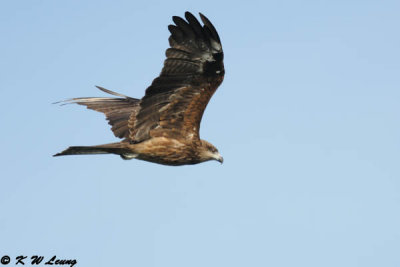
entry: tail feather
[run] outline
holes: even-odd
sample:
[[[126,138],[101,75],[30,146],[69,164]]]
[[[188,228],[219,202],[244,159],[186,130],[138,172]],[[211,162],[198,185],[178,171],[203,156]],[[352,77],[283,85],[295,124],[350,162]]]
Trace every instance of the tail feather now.
[[[95,146],[72,146],[61,152],[54,155],[53,154],[54,157],[58,156],[73,155],[79,155],[100,154],[113,154],[122,155],[129,152],[127,149],[120,146],[120,143],[116,143],[114,144],[110,144]]]

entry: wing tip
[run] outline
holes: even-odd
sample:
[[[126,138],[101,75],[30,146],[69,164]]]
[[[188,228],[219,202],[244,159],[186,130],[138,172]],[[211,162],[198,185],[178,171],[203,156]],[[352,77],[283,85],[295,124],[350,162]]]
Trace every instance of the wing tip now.
[[[204,27],[207,27],[210,31],[212,35],[212,38],[220,44],[221,44],[220,38],[216,29],[209,19],[203,14],[200,11],[199,13],[200,17],[204,25]]]
[[[187,11],[186,10],[184,14],[186,19],[188,20],[188,17],[195,17],[191,12]]]
[[[169,25],[168,28],[171,33],[172,38],[177,42],[181,42],[185,38],[194,38],[196,37],[200,39],[211,39],[221,45],[221,41],[218,33],[216,29],[208,18],[201,12],[198,13],[203,24],[202,26],[198,20],[190,11],[185,11],[184,18],[177,16],[172,16],[172,19],[175,25]]]

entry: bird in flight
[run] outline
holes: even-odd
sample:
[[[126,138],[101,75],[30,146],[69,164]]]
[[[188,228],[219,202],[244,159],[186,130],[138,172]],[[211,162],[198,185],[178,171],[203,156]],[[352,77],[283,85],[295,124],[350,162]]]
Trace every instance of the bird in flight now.
[[[141,99],[133,98],[96,86],[102,91],[115,97],[94,97],[74,98],[63,102],[66,103],[74,103],[85,106],[90,109],[104,113],[115,136],[122,139],[121,142],[92,146],[72,146],[53,156],[92,154],[114,154],[119,155],[124,159],[138,159],[160,164],[174,166],[199,163],[211,160],[223,162],[223,158],[215,147],[210,143],[201,139],[199,133],[201,120],[205,109],[210,99],[224,79],[223,51],[219,36],[214,26],[203,14],[199,14],[203,25],[189,12],[185,12],[185,19],[177,16],[172,17],[175,25],[169,25],[168,28],[171,34],[169,40],[170,47],[166,51],[166,58],[160,74],[145,91],[145,96]]]

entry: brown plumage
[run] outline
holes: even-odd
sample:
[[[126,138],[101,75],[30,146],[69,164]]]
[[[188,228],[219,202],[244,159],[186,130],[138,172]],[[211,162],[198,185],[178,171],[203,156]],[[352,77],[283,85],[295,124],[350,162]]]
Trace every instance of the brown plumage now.
[[[222,163],[223,159],[214,146],[206,141],[200,139],[199,133],[201,118],[210,99],[224,79],[223,52],[219,36],[213,25],[204,15],[200,14],[203,25],[190,13],[186,11],[185,16],[186,20],[176,16],[172,17],[175,24],[167,26],[171,34],[169,41],[170,47],[166,51],[166,59],[161,73],[146,90],[145,95],[141,100],[122,95],[100,87],[99,89],[116,97],[103,98],[101,97],[75,98],[64,102],[83,105],[90,109],[104,113],[115,136],[123,139],[122,142],[95,146],[77,146],[71,147],[53,156],[87,154],[118,154],[124,159],[130,159],[134,158],[167,165],[177,165],[194,164],[210,160],[216,160]]]

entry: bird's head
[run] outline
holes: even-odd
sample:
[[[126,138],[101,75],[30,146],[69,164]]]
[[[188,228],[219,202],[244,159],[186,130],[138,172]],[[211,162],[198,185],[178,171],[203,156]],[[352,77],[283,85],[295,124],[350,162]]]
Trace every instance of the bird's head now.
[[[223,158],[218,151],[218,149],[210,143],[204,140],[201,140],[202,149],[201,150],[200,157],[202,161],[216,160],[222,164],[223,162]]]

